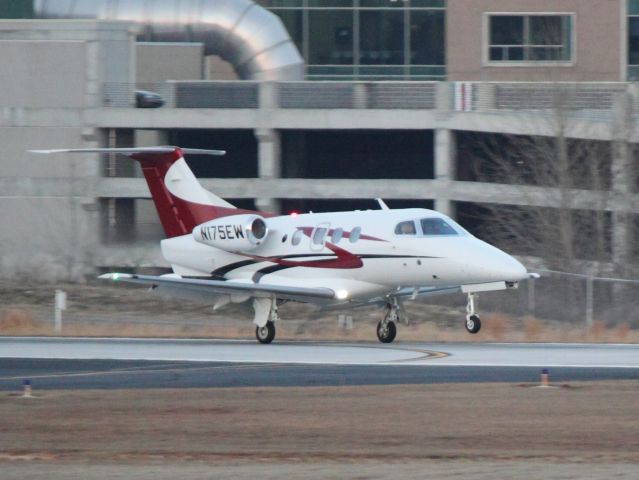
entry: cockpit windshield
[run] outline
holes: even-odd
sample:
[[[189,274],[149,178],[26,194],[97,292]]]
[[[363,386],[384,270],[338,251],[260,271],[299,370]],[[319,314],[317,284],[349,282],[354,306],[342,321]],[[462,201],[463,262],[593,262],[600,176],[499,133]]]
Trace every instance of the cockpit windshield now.
[[[460,235],[457,231],[442,218],[426,218],[420,220],[423,235],[427,236],[438,235]]]
[[[395,234],[400,235],[416,235],[416,229],[414,221],[403,221],[398,224],[395,229]]]
[[[397,235],[408,236],[456,236],[469,234],[465,230],[451,219],[438,217],[433,217],[416,220],[406,220],[398,223],[395,228],[394,233]]]

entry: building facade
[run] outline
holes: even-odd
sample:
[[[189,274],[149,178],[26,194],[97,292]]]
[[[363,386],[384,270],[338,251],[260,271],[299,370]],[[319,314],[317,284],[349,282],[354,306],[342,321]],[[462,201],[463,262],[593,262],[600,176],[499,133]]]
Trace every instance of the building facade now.
[[[633,146],[639,139],[635,121],[638,91],[633,81],[639,59],[639,2],[632,0],[352,0],[265,0],[257,3],[279,17],[305,61],[306,78],[295,81],[241,81],[224,57],[208,55],[203,43],[159,41],[134,22],[54,19],[8,20],[0,22],[0,58],[11,67],[0,70],[0,138],[5,155],[0,164],[0,213],[2,250],[1,271],[6,277],[22,273],[54,278],[93,275],[96,270],[129,267],[168,267],[161,258],[158,242],[163,236],[146,186],[133,164],[116,157],[39,158],[27,153],[28,149],[175,144],[188,147],[223,148],[229,152],[225,160],[188,159],[194,170],[208,188],[242,206],[285,212],[377,208],[372,198],[386,198],[391,207],[418,206],[433,207],[458,218],[473,231],[482,232],[482,222],[535,208],[553,214],[568,208],[577,228],[598,223],[612,233],[601,242],[603,254],[584,250],[584,258],[618,264],[635,263],[639,188]],[[536,177],[520,169],[511,177],[497,173],[495,157],[525,147],[549,165],[558,165],[557,151],[544,146],[545,139],[569,139],[558,143],[577,179],[563,182]],[[44,17],[36,2],[0,2],[6,17]],[[157,91],[166,102],[162,108],[137,108],[134,95],[138,89]],[[604,152],[597,175],[585,178],[593,160],[585,151]],[[506,158],[505,169],[530,163],[530,157]],[[513,253],[543,257],[545,248],[522,248]]]

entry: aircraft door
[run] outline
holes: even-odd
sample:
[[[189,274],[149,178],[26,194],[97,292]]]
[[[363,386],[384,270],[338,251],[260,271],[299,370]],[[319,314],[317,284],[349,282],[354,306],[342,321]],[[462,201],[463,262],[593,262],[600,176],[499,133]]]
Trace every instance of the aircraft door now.
[[[315,227],[310,237],[310,243],[311,251],[321,251],[324,247],[325,242],[329,231],[330,225],[329,223],[323,223]]]

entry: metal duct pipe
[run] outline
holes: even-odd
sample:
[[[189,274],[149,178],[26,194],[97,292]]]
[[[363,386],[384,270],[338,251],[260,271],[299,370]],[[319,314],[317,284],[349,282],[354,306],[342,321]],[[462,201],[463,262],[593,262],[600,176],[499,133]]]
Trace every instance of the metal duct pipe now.
[[[241,79],[264,80],[302,80],[304,76],[304,62],[298,50],[278,17],[250,0],[125,0],[34,0],[35,18],[48,19],[90,19],[130,21],[142,26],[142,37],[147,41],[180,42],[202,42],[205,46],[205,53],[217,55],[230,62]]]

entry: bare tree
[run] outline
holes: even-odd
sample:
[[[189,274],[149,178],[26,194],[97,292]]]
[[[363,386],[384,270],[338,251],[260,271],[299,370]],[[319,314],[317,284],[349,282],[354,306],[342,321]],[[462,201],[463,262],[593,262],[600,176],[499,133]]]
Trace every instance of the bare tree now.
[[[523,255],[532,255],[544,258],[549,268],[581,271],[585,263],[603,266],[611,261],[611,237],[612,223],[611,214],[606,211],[611,193],[611,170],[612,147],[610,142],[572,139],[567,137],[567,126],[575,103],[571,98],[571,92],[564,87],[549,91],[544,115],[539,115],[537,121],[546,123],[553,136],[532,136],[497,134],[467,134],[460,148],[460,157],[467,166],[462,172],[467,178],[482,182],[499,183],[519,186],[518,194],[530,206],[522,207],[482,204],[481,215],[494,220],[480,223],[480,234]],[[538,206],[540,194],[547,206]]]

